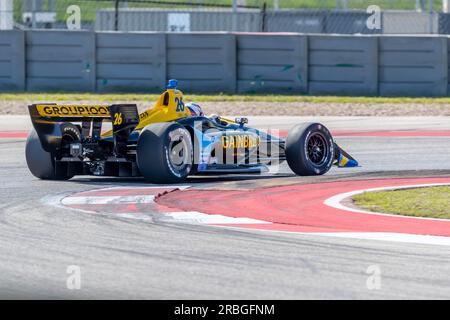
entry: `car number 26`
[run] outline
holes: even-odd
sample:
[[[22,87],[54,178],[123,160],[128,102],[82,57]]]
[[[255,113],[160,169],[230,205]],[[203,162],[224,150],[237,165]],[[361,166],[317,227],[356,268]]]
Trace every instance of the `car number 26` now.
[[[181,96],[181,98],[176,97],[175,100],[176,105],[177,103],[176,112],[184,112],[185,108],[184,103]]]

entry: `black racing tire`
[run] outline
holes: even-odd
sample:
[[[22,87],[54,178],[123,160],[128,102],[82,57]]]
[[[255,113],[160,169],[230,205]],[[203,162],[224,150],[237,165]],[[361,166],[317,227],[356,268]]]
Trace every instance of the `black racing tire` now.
[[[60,123],[59,126],[61,133],[61,139],[59,149],[59,156],[66,156],[70,157],[70,144],[74,142],[80,142],[81,140],[81,132],[79,126],[75,125],[71,123]]]
[[[150,182],[157,183],[178,183],[183,181],[190,174],[193,164],[193,147],[192,138],[188,130],[179,124],[173,122],[171,123],[162,123],[152,124],[145,127],[140,134],[137,144],[137,165],[142,176]]]
[[[335,152],[335,145],[331,134],[325,126],[319,123],[304,123],[296,126],[290,131],[286,140],[285,151],[288,164],[292,171],[298,175],[303,176],[322,175],[329,171],[333,163]]]
[[[55,168],[55,155],[43,149],[41,142],[36,131],[34,129],[28,137],[26,143],[26,148],[25,152],[27,165],[31,173],[37,178],[45,180],[67,180],[74,177],[66,174],[57,174]],[[77,127],[71,124],[65,124],[60,124],[60,126],[62,141],[70,137],[74,140],[81,138]]]

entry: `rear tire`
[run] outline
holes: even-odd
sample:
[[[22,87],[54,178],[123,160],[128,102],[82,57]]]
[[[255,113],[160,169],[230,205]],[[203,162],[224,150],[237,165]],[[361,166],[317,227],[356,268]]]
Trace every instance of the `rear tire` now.
[[[291,130],[286,140],[286,156],[288,164],[292,171],[298,175],[305,176],[318,175],[322,175],[329,171],[333,163],[335,151],[335,148],[332,136],[328,129],[320,123],[306,123],[298,125]]]
[[[26,148],[25,152],[27,165],[31,173],[36,177],[40,179],[47,180],[67,180],[73,177],[68,175],[62,174],[56,174],[55,165],[55,156],[48,152],[43,149],[41,142],[37,133],[34,129],[28,137],[26,143]],[[63,133],[68,126],[65,126],[61,128]]]
[[[191,171],[193,163],[193,148],[192,139],[189,131],[182,126],[176,123],[159,123],[146,126],[141,133],[138,139],[137,146],[137,164],[141,173],[148,181],[156,183],[177,183],[182,181],[188,176]]]

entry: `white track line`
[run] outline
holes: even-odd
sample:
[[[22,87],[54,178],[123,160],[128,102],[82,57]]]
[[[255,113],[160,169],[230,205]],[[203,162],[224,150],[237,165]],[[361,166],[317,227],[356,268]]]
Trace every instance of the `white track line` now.
[[[110,204],[127,204],[134,203],[143,204],[154,203],[155,195],[135,195],[131,196],[74,196],[70,196],[61,200],[62,205],[87,205]]]
[[[354,239],[374,241],[382,241],[402,243],[407,243],[431,245],[437,245],[450,246],[450,237],[421,235],[397,233],[377,232],[302,232],[279,230],[251,228],[251,229],[239,226],[222,226],[219,225],[211,227],[224,228],[231,230],[237,230],[249,232],[283,234],[291,235],[312,236],[326,237],[348,239]]]
[[[353,239],[370,240],[385,241],[407,243],[427,244],[436,245],[441,245],[450,246],[450,237],[438,236],[419,235],[411,234],[396,233],[374,232],[345,232],[341,233],[310,233],[311,235],[315,235],[331,237],[348,238]]]
[[[270,224],[271,222],[249,218],[243,217],[232,217],[215,214],[207,214],[195,211],[189,212],[169,212],[164,214],[164,216],[178,222],[198,224]]]
[[[85,191],[81,191],[78,193],[87,193],[91,192],[111,190],[122,189],[132,189],[136,190],[145,189],[166,189],[164,188],[176,190],[175,189],[183,190],[187,189],[191,187],[190,185],[163,185],[153,186],[137,185],[129,184],[131,185],[116,186],[103,188],[87,190]]]

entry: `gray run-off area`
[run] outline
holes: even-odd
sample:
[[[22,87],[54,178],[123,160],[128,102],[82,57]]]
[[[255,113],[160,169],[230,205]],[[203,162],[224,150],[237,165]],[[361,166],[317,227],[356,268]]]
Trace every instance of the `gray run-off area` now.
[[[227,299],[264,298],[268,299],[301,298],[351,299],[365,298],[372,299],[450,298],[450,259],[448,247],[409,243],[325,237],[310,235],[234,230],[204,226],[146,222],[92,214],[50,206],[41,199],[48,197],[61,197],[75,192],[114,186],[134,187],[148,185],[141,179],[121,179],[78,177],[66,182],[42,181],[35,179],[28,171],[24,157],[25,140],[1,139],[0,144],[0,284],[0,298],[66,298]],[[356,178],[375,178],[389,174],[399,176],[436,174],[450,176],[450,137],[337,137],[337,141],[361,162],[362,168],[334,170],[321,178],[326,181],[352,176]],[[368,118],[322,118],[318,119],[333,130],[377,130],[381,127],[392,130],[449,130],[450,124],[447,118],[404,118],[388,119]],[[194,187],[215,188],[231,183],[238,189],[240,181],[247,188],[258,187],[262,181],[288,179],[301,183],[312,182],[314,178],[295,177],[284,165],[279,175],[268,177],[227,177],[225,182],[213,177],[205,179],[189,179],[188,184]],[[273,118],[255,117],[250,119],[250,124],[262,127],[277,126],[284,130],[305,118]],[[0,125],[5,131],[30,128],[27,117],[0,117]],[[81,290],[67,290],[67,268],[72,265],[81,267]],[[367,288],[368,268],[375,265],[381,270],[381,287],[378,291]]]

